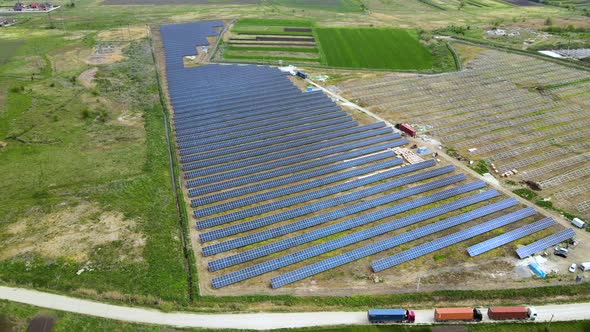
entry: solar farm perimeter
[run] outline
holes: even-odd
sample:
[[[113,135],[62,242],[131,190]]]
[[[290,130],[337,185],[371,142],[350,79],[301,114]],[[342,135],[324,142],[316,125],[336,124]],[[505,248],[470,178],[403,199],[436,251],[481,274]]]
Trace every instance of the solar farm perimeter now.
[[[259,292],[320,295],[383,293],[413,290],[418,275],[423,275],[421,290],[444,288],[493,288],[510,284],[512,278],[491,278],[489,272],[516,260],[516,244],[532,244],[518,249],[519,253],[536,252],[571,237],[572,231],[488,187],[484,182],[461,173],[451,165],[431,159],[409,164],[394,154],[390,148],[408,146],[408,141],[383,123],[360,125],[322,92],[301,92],[286,74],[273,67],[246,65],[208,65],[184,68],[181,57],[193,54],[197,46],[207,45],[207,36],[214,36],[221,21],[161,26],[166,58],[166,72],[179,158],[183,173],[186,199],[194,218],[191,235],[199,272],[201,294],[233,295]],[[478,268],[479,273],[461,271],[461,275],[477,275],[478,286],[461,279],[452,269],[465,262]],[[367,277],[377,272],[382,282],[375,283]],[[437,279],[450,273],[451,279],[444,283]],[[519,286],[530,287],[531,281]]]
[[[500,173],[516,169],[519,175],[507,178],[514,181],[527,181],[540,188],[539,196],[550,197],[553,203],[585,218],[590,218],[590,82],[587,71],[577,70],[541,60],[497,51],[480,49],[480,54],[467,64],[467,69],[459,73],[426,76],[389,74],[378,78],[342,83],[339,87],[346,96],[361,103],[392,122],[406,122],[417,125],[425,133],[439,139],[448,147],[473,160],[484,160],[495,165]]]

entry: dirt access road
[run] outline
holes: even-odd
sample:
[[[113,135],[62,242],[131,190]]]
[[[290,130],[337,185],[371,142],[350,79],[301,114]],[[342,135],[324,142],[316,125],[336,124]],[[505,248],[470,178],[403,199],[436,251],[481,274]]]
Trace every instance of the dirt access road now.
[[[120,306],[80,299],[32,290],[0,286],[0,299],[12,301],[41,307],[116,320],[132,322],[182,327],[223,328],[266,330],[281,328],[288,328],[339,325],[359,325],[368,324],[365,312],[321,312],[222,314],[166,313],[151,309]],[[585,320],[590,319],[590,303],[577,303],[573,304],[549,305],[536,307],[538,312],[538,321],[552,321]],[[433,324],[433,309],[415,311],[417,324]],[[483,322],[489,322],[488,318],[484,318]]]

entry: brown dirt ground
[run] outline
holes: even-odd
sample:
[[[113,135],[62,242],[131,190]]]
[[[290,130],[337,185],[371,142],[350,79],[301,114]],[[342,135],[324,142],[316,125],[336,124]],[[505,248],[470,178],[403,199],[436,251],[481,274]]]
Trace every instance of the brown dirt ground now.
[[[124,245],[120,255],[120,259],[137,261],[142,259],[141,253],[145,243],[144,237],[135,230],[137,220],[126,219],[121,212],[103,211],[93,203],[83,202],[76,206],[57,206],[54,211],[48,214],[33,208],[26,216],[7,227],[6,231],[10,236],[0,249],[0,259],[9,259],[16,256],[34,253],[49,258],[57,258],[64,257],[79,262],[87,261],[90,250],[97,246],[110,243],[114,241],[124,241]]]
[[[122,54],[122,50],[128,45],[126,44],[123,45],[117,45],[113,47],[112,53],[106,53],[98,54],[94,52],[83,60],[86,63],[92,65],[100,65],[109,64],[121,61],[125,58]]]
[[[147,37],[147,30],[145,26],[131,26],[129,27],[123,27],[115,29],[105,31],[101,31],[97,36],[97,41],[131,41],[136,40],[143,39]]]
[[[96,84],[92,82],[98,70],[98,68],[97,67],[93,67],[83,72],[79,75],[78,80],[81,84],[88,88],[94,88]]]

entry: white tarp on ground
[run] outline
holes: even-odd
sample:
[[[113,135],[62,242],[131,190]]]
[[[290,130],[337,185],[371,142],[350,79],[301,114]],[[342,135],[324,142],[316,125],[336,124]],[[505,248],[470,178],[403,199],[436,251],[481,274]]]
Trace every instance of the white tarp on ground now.
[[[562,58],[564,57],[555,52],[551,51],[537,51],[540,53],[551,57],[558,58]]]

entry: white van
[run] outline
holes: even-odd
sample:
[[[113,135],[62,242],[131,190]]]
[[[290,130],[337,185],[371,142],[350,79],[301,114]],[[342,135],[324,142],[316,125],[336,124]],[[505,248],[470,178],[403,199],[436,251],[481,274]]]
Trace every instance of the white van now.
[[[590,271],[590,262],[587,262],[579,264],[579,268],[583,271]]]
[[[580,228],[585,228],[586,224],[585,222],[578,218],[573,218],[575,219],[572,219],[571,223],[576,226]]]

